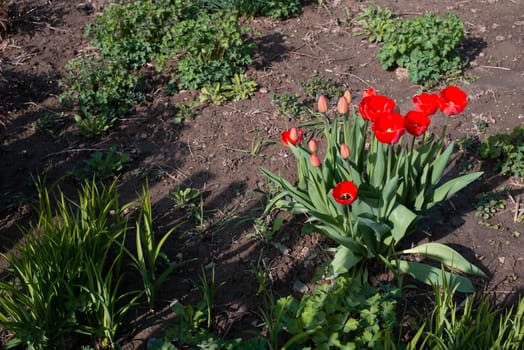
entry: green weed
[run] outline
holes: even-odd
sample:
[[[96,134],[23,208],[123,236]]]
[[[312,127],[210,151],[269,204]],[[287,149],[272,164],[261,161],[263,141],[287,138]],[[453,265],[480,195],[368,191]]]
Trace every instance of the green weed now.
[[[24,240],[18,247],[19,254],[3,255],[10,266],[6,277],[0,280],[0,321],[5,328],[16,336],[7,344],[7,348],[22,345],[37,349],[76,349],[82,335],[93,338],[106,345],[112,344],[125,314],[134,306],[138,291],[123,291],[120,284],[123,276],[121,269],[123,251],[121,247],[125,238],[126,222],[122,214],[125,208],[118,204],[118,197],[114,191],[114,183],[108,187],[96,185],[94,181],[81,186],[78,203],[71,202],[61,194],[57,198],[57,208],[53,207],[51,194],[40,181],[37,186],[39,198],[38,219],[35,224],[23,230]]]
[[[489,137],[480,144],[480,156],[487,159],[495,160],[496,170],[502,173],[517,176],[524,182],[524,127],[518,126],[508,134],[498,133]]]
[[[483,349],[514,350],[521,349],[524,342],[524,299],[520,300],[517,306],[504,311],[495,310],[490,307],[488,296],[483,296],[476,304],[474,296],[469,296],[459,305],[454,300],[457,286],[452,279],[439,286],[434,288],[435,298],[435,305],[429,314],[420,315],[420,319],[425,320],[405,350],[428,349],[440,350],[459,349]]]
[[[105,154],[101,151],[97,151],[91,154],[90,158],[84,161],[84,167],[73,172],[73,175],[80,181],[95,177],[99,179],[104,180],[115,178],[123,169],[124,164],[129,161],[129,156],[126,154],[120,154],[116,151],[116,147],[112,145]]]
[[[385,70],[397,66],[407,68],[410,80],[416,83],[425,83],[438,80],[449,74],[455,74],[461,71],[464,64],[456,48],[464,37],[464,24],[454,13],[443,17],[428,13],[409,19],[394,18],[390,10],[378,8],[365,9],[355,20],[359,21],[364,29],[363,34],[367,35],[370,41],[380,43],[381,47],[376,56]]]

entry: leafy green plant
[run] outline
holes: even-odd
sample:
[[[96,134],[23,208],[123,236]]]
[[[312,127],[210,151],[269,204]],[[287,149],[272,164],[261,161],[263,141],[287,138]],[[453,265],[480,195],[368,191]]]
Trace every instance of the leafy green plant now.
[[[501,190],[482,194],[475,204],[476,213],[475,215],[483,219],[489,219],[498,212],[506,208],[506,200],[508,197],[508,191],[504,189]]]
[[[213,314],[214,302],[217,289],[221,287],[225,283],[223,283],[216,287],[215,280],[215,270],[214,265],[211,270],[211,275],[208,280],[204,267],[202,267],[200,279],[200,283],[198,287],[202,295],[202,300],[205,305],[207,325],[207,329],[211,328]]]
[[[132,260],[132,264],[140,274],[144,287],[143,291],[151,309],[155,304],[156,296],[158,289],[162,286],[166,279],[174,270],[182,265],[182,263],[173,263],[166,254],[161,251],[167,240],[178,227],[178,225],[171,228],[157,242],[155,231],[153,225],[151,201],[148,188],[142,189],[142,203],[140,208],[139,217],[136,223],[135,243],[136,249],[136,255],[128,254]],[[161,259],[166,267],[163,271],[159,272],[159,260]]]
[[[60,81],[60,85],[66,88],[60,96],[60,101],[67,106],[78,106],[80,113],[75,118],[81,133],[89,137],[94,137],[98,136],[111,127],[118,118],[128,113],[132,105],[143,97],[138,88],[140,77],[130,72],[117,62],[104,61],[100,59],[94,59],[86,57],[70,60],[66,67],[68,75]]]
[[[245,100],[249,98],[254,95],[257,89],[257,83],[254,81],[248,79],[245,75],[241,74],[235,74],[232,79],[230,84],[224,86],[225,90],[229,92],[230,97],[235,101]]]
[[[300,0],[203,0],[203,3],[215,10],[227,10],[237,12],[240,17],[253,18],[257,16],[268,16],[274,18],[285,18],[298,15],[301,8]]]
[[[286,92],[280,95],[273,94],[271,101],[272,105],[277,107],[280,114],[288,117],[289,119],[294,118],[299,118],[306,113],[307,110],[303,103],[299,101],[299,94],[291,94]]]
[[[518,126],[508,134],[498,133],[489,137],[480,144],[480,154],[483,158],[495,160],[496,162],[496,169],[504,174],[510,174],[518,177],[524,182],[524,127]]]
[[[83,116],[77,114],[74,115],[74,119],[77,124],[78,133],[87,138],[95,138],[99,137],[111,128],[116,123],[117,119],[116,117],[108,117],[103,115],[99,116],[95,116],[88,112],[84,112]]]
[[[278,233],[283,223],[283,218],[277,218],[273,219],[272,215],[267,215],[256,218],[253,225],[254,229],[254,232],[246,236],[252,238],[258,238],[267,244],[273,243],[274,236]]]
[[[181,20],[195,16],[200,12],[196,1],[166,0],[158,1],[141,1],[121,2],[117,5],[105,7],[102,15],[97,17],[93,23],[88,23],[86,27],[86,34],[93,37],[91,44],[100,49],[100,54],[107,59],[117,60],[126,68],[132,70],[139,69],[158,55],[166,30]]]
[[[371,286],[359,276],[355,278],[340,276],[332,282],[317,286],[313,294],[305,295],[299,300],[289,296],[278,300],[278,304],[284,306],[285,311],[281,321],[281,328],[291,336],[282,349],[290,350],[310,348],[327,349],[394,349],[395,345],[393,338],[394,331],[398,324],[396,320],[396,299],[399,295],[399,291],[388,286],[382,286],[380,290]]]
[[[129,161],[129,156],[126,154],[120,154],[116,151],[116,147],[112,145],[105,154],[101,151],[97,151],[91,154],[90,158],[84,161],[84,167],[76,172],[75,176],[80,180],[96,177],[96,178],[104,180],[116,177],[122,170],[125,163]]]
[[[32,126],[36,131],[52,138],[57,139],[60,135],[56,133],[55,128],[59,125],[62,120],[63,114],[51,113],[52,114],[47,114],[33,122]]]
[[[280,176],[262,168],[262,172],[272,181],[282,187],[282,192],[268,204],[267,210],[278,208],[297,214],[306,216],[304,232],[320,232],[340,244],[331,265],[335,274],[344,273],[367,259],[378,258],[385,262],[395,274],[399,269],[426,283],[437,283],[441,278],[440,270],[427,264],[401,259],[405,254],[419,254],[464,272],[485,276],[482,271],[467,261],[458,253],[445,245],[437,243],[427,243],[410,249],[395,251],[396,245],[413,231],[424,212],[457,192],[481,176],[482,172],[468,174],[440,183],[454,148],[453,142],[445,148],[442,140],[437,139],[427,140],[420,134],[411,137],[411,145],[405,145],[400,141],[405,129],[405,118],[392,111],[396,103],[386,97],[374,95],[363,99],[359,106],[362,117],[348,113],[333,116],[332,121],[325,119],[324,136],[326,143],[323,160],[316,154],[318,145],[309,144],[309,149],[300,145],[304,132],[294,127],[282,133],[281,139],[297,159],[298,183],[294,185]],[[469,280],[461,276],[460,292],[473,292],[473,286]],[[389,110],[370,115],[372,101]],[[371,137],[368,144],[368,123],[373,120]],[[422,136],[422,141],[418,147],[415,141],[418,136]],[[455,99],[453,106],[460,102]]]
[[[336,80],[325,76],[323,76],[318,73],[313,73],[307,80],[299,82],[299,84],[304,90],[307,95],[312,98],[317,98],[321,94],[325,96],[330,99],[344,95],[344,88],[340,86]]]
[[[201,12],[195,17],[179,21],[177,25],[171,27],[163,39],[161,49],[162,55],[158,57],[160,63],[173,56],[178,56],[177,79],[179,87],[187,89],[196,89],[217,83],[228,84],[236,73],[242,73],[244,67],[252,62],[251,55],[255,45],[244,38],[247,28],[241,27],[235,15],[226,11],[218,11],[214,13]]]
[[[175,106],[177,113],[173,121],[176,125],[181,123],[185,120],[192,117],[197,113],[197,109],[199,105],[200,105],[198,101],[192,101],[188,104],[180,103],[176,103]]]
[[[505,311],[491,309],[488,296],[483,296],[477,304],[474,296],[469,296],[459,305],[454,300],[457,287],[456,281],[452,279],[447,281],[442,286],[434,287],[435,299],[435,307],[427,313],[419,315],[423,322],[421,327],[407,346],[405,350],[428,349],[440,350],[457,349],[485,349],[514,350],[521,349],[524,342],[524,299],[520,299],[516,307],[512,307]]]
[[[376,55],[384,69],[389,69],[396,66],[407,68],[410,80],[416,83],[424,83],[441,79],[443,76],[461,71],[464,65],[458,52],[457,47],[464,37],[464,24],[456,15],[452,14],[442,17],[429,13],[409,19],[392,18],[391,11],[376,8],[361,13],[357,18],[361,23],[370,40],[381,43],[381,48]]]
[[[188,187],[183,188],[177,185],[171,193],[169,197],[174,201],[174,205],[175,209],[179,209],[184,210],[187,218],[196,220],[198,223],[198,229],[204,229],[204,219],[205,221],[204,212],[204,203],[201,192],[195,189]]]
[[[201,88],[200,95],[200,103],[205,103],[209,102],[219,106],[228,100],[228,95],[221,83],[216,83],[211,86],[205,86]]]
[[[95,339],[103,346],[111,345],[125,315],[134,305],[138,291],[123,291],[120,283],[122,279],[121,263],[124,253],[121,248],[125,239],[126,223],[122,213],[126,209],[118,204],[118,197],[114,191],[114,183],[109,187],[97,185],[94,181],[85,183],[79,193],[78,203],[67,200],[62,194],[57,199],[56,210],[52,202],[51,194],[41,181],[37,186],[39,198],[38,219],[36,223],[23,230],[24,239],[18,247],[18,254],[3,255],[9,265],[5,276],[0,281],[0,321],[3,327],[14,334],[14,338],[7,344],[7,348],[21,345],[36,349],[77,349],[83,339],[82,335]]]

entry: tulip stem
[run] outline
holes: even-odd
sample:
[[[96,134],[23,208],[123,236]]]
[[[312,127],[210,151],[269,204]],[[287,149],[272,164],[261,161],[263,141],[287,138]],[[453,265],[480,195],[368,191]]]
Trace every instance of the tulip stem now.
[[[437,154],[437,156],[441,154],[444,143],[446,132],[449,120],[449,116],[446,114],[445,124],[442,130],[441,138],[439,144],[439,148]]]
[[[387,174],[386,181],[385,183],[389,182],[391,173],[392,161],[393,146],[392,144],[388,144],[388,151],[387,170]]]

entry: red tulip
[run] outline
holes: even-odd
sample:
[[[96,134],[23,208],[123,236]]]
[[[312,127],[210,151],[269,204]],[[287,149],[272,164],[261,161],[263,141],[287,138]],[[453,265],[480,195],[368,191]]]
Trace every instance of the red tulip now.
[[[422,135],[428,128],[431,120],[424,112],[416,111],[409,111],[406,115],[404,120],[405,124],[405,128],[409,134],[416,136]]]
[[[377,95],[376,90],[372,88],[369,88],[363,91],[363,98],[370,96],[372,96]]]
[[[349,89],[346,89],[343,96],[344,97],[346,98],[348,105],[351,104],[352,100],[352,98],[351,93]]]
[[[455,86],[449,86],[449,87],[442,89],[440,93],[439,107],[442,112],[449,116],[455,115],[461,113],[467,105],[467,96],[465,92],[459,88]]]
[[[427,115],[431,115],[435,113],[439,106],[439,102],[440,98],[437,94],[429,93],[422,93],[421,95],[417,95],[413,97],[413,103],[415,107],[418,111],[423,112]]]
[[[367,120],[374,121],[377,115],[382,112],[390,112],[394,110],[395,106],[395,102],[391,99],[385,96],[379,95],[369,95],[371,96],[364,97],[359,104],[359,111],[363,119]]]
[[[342,96],[342,97],[339,98],[337,105],[337,111],[341,114],[345,114],[349,112],[349,106],[348,102],[346,98]]]
[[[312,153],[310,156],[310,161],[312,166],[317,167],[319,167],[321,165],[321,161],[319,157],[318,157],[316,153]]]
[[[398,142],[400,138],[405,132],[404,119],[400,114],[393,112],[385,112],[378,114],[371,127],[378,141],[382,143],[393,144]]]
[[[338,183],[332,191],[332,195],[335,201],[343,205],[348,205],[352,203],[356,200],[358,192],[357,186],[351,181],[345,181]]]
[[[345,144],[341,144],[340,147],[340,153],[342,158],[345,159],[349,158],[350,155],[350,151],[349,147]]]
[[[320,113],[324,113],[327,112],[329,107],[327,98],[323,95],[320,95],[317,102],[317,108]]]
[[[288,146],[289,143],[295,145],[299,144],[302,140],[303,138],[303,131],[294,127],[281,133],[281,140],[284,145]]]
[[[311,152],[315,153],[318,149],[318,144],[316,140],[317,139],[311,139],[308,144],[308,146]]]

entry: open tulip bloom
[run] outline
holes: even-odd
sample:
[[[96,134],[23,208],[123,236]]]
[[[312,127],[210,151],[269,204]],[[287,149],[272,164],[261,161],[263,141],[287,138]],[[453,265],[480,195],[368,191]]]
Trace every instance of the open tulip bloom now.
[[[369,95],[363,99],[359,108],[360,113],[335,113],[330,122],[325,119],[324,138],[316,140],[315,146],[321,149],[325,147],[323,159],[298,142],[290,142],[287,134],[282,137],[283,142],[293,153],[297,160],[298,182],[294,184],[266,169],[261,169],[269,180],[279,185],[283,190],[267,205],[267,211],[277,208],[306,216],[303,232],[320,232],[338,243],[337,252],[331,264],[335,275],[346,272],[368,259],[379,258],[395,272],[401,271],[429,284],[441,283],[443,278],[450,278],[449,272],[427,264],[401,259],[405,254],[418,254],[459,271],[480,276],[486,275],[449,246],[438,243],[425,243],[411,249],[399,251],[395,249],[398,243],[415,230],[417,223],[431,207],[446,200],[481,176],[482,172],[466,174],[442,183],[443,175],[453,151],[453,142],[445,148],[441,139],[426,141],[423,135],[431,124],[427,112],[432,112],[438,102],[443,113],[456,112],[467,103],[462,94],[454,87],[450,90],[443,89],[437,102],[435,95],[415,99],[415,110],[408,113],[405,117],[393,111],[396,103],[385,96]],[[475,289],[467,277],[457,275],[458,291],[471,292]],[[411,142],[401,142],[404,137],[411,138]],[[422,141],[416,146],[415,138]]]

